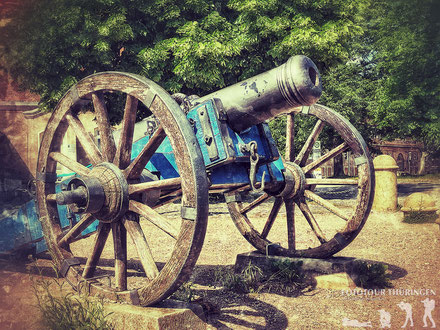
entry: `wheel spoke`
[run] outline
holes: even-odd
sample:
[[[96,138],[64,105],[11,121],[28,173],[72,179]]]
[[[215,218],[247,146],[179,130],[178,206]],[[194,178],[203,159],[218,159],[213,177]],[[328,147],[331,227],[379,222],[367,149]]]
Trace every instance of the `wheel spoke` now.
[[[130,200],[129,205],[129,210],[138,214],[144,217],[150,222],[172,237],[177,239],[179,232],[178,228],[172,223],[170,221],[154,210],[146,205],[136,201]]]
[[[151,279],[155,278],[159,273],[158,269],[155,262],[143,232],[138,220],[133,217],[128,215],[125,219],[124,224],[126,229],[133,241],[147,277]]]
[[[125,105],[123,123],[119,141],[114,162],[120,169],[124,169],[130,164],[131,158],[131,152],[133,140],[134,128],[136,117],[136,113],[138,102],[137,98],[127,95],[126,103]]]
[[[87,214],[83,214],[79,222],[74,225],[58,242],[58,246],[62,247],[66,247],[73,242],[78,235],[89,226],[96,220],[94,216],[89,213],[85,213]]]
[[[94,246],[92,253],[87,260],[82,276],[85,278],[89,278],[93,276],[95,272],[96,268],[104,247],[110,231],[112,225],[105,223],[100,223],[99,228],[98,226],[98,231],[95,237]]]
[[[157,130],[153,134],[147,143],[142,150],[129,166],[128,166],[124,172],[125,176],[129,179],[133,179],[137,178],[141,175],[142,171],[145,167],[157,149],[161,144],[165,138],[166,134],[162,126],[159,126]]]
[[[276,218],[281,207],[283,202],[282,198],[278,197],[275,200],[268,218],[266,222],[262,232],[261,235],[263,238],[267,238],[268,235]]]
[[[51,158],[62,165],[81,176],[85,176],[89,175],[90,171],[90,169],[83,165],[70,158],[59,152],[51,152],[49,155]]]
[[[49,194],[46,196],[46,200],[49,202],[56,202],[56,194]]]
[[[322,245],[323,244],[327,242],[327,241],[323,233],[315,219],[308,206],[304,199],[297,200],[297,204],[312,229],[312,230]]]
[[[295,205],[293,200],[291,199],[286,199],[288,200],[284,200],[286,211],[287,232],[288,238],[288,250],[293,253],[296,249],[295,242],[296,242],[295,231],[295,219],[294,215]]]
[[[81,121],[77,117],[76,115],[68,114],[67,113],[66,118],[69,124],[69,127],[72,129],[81,145],[83,148],[92,164],[95,165],[102,162],[102,157],[101,153],[90,135],[86,130]]]
[[[331,203],[321,197],[313,192],[309,190],[305,190],[304,195],[315,202],[341,218],[347,221],[351,218],[350,217],[346,215],[343,211]]]
[[[173,191],[162,196],[160,198],[157,202],[152,208],[155,209],[170,203],[175,201],[181,198],[182,194],[182,190],[181,189],[177,189],[179,190]]]
[[[240,210],[241,214],[245,214],[265,201],[270,197],[266,192],[251,203],[241,209]]]
[[[294,161],[295,158],[294,141],[295,134],[294,129],[294,118],[295,114],[293,113],[289,113],[288,115],[287,113],[286,134],[286,140],[285,157],[286,161],[290,161],[290,162]]]
[[[323,165],[324,163],[340,154],[349,148],[348,143],[344,142],[316,160],[302,168],[305,174]]]
[[[113,240],[114,244],[115,264],[115,279],[116,285],[118,290],[122,291],[127,289],[127,233],[125,228],[120,222],[116,222],[111,224],[112,228]]]
[[[325,122],[324,122],[319,119],[316,123],[312,132],[306,141],[303,147],[297,156],[295,160],[295,163],[302,167],[303,166],[305,165],[312,149],[320,134],[322,130],[325,125]]]
[[[116,149],[115,142],[114,140],[106,106],[103,97],[102,93],[92,93],[92,99],[96,116],[98,129],[101,137],[101,141],[102,147],[101,149],[103,154],[104,160],[109,162],[113,162],[114,157]]]
[[[134,184],[129,184],[128,191],[129,189],[129,194],[131,194],[140,193],[148,190],[157,189],[176,189],[180,188],[182,179],[178,176],[177,178],[173,178],[169,179],[153,181],[146,182]]]
[[[310,178],[306,178],[306,185],[358,185],[358,180],[354,179],[328,179]]]

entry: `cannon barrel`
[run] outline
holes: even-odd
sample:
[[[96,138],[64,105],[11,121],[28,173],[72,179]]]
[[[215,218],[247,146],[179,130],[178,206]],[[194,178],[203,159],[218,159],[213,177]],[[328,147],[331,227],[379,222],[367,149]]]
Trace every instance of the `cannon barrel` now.
[[[252,126],[283,113],[290,112],[291,108],[306,105],[311,105],[317,102],[321,95],[322,91],[321,79],[317,68],[313,61],[307,57],[302,55],[292,56],[286,63],[278,67],[195,100],[198,104],[206,100],[214,98],[220,99],[227,116],[229,124],[234,131],[240,132]]]

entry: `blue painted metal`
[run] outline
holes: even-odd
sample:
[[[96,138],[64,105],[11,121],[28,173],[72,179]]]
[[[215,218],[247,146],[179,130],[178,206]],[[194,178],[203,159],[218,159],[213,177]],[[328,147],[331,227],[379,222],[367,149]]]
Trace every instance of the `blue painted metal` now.
[[[35,200],[31,200],[22,205],[16,213],[0,220],[0,254],[9,254],[15,251],[27,251],[30,253],[38,253],[46,250],[47,248],[44,240],[41,226],[36,209]]]
[[[24,204],[13,214],[5,218],[0,219],[0,255],[10,255],[17,251],[23,252],[24,251],[30,254],[36,254],[47,251],[47,248],[38,214],[36,207],[36,202],[32,199]],[[63,231],[67,230],[79,220],[80,216],[73,213],[69,213],[66,205],[58,205],[58,212]],[[83,231],[81,235],[85,236],[95,231],[100,221],[96,221]],[[73,177],[72,175],[56,185],[56,192],[61,191],[61,187]],[[70,215],[72,220],[68,220]]]
[[[187,115],[187,117],[192,123],[196,137],[199,143],[204,161],[207,168],[230,162],[235,155],[228,152],[226,137],[221,132],[221,126],[222,124],[219,119],[219,113],[213,101],[210,100],[198,105],[191,110]],[[211,161],[208,155],[208,149],[203,137],[203,131],[198,112],[200,107],[205,107],[208,114],[210,124],[214,138],[214,142],[219,156],[215,161]]]
[[[267,128],[256,125],[240,133],[234,132],[229,126],[226,121],[221,119],[221,114],[213,100],[209,100],[191,109],[187,116],[194,128],[194,132],[198,140],[204,159],[205,165],[209,170],[212,184],[240,183],[249,184],[249,153],[243,152],[239,146],[253,141],[257,142],[257,149],[262,164],[259,168],[256,179],[260,182],[264,172],[272,174],[264,176],[267,183],[273,180],[280,182],[284,180],[283,172],[284,166],[276,149],[269,147],[275,144]],[[35,200],[31,200],[20,207],[17,213],[8,217],[0,219],[0,254],[7,254],[19,250],[27,250],[31,253],[39,253],[47,250],[37,212]],[[145,168],[158,175],[162,179],[178,177],[179,175],[174,154],[169,139],[165,139]],[[208,150],[204,140],[202,127],[197,110],[201,106],[205,106],[208,113],[218,157],[212,161],[208,155]],[[132,160],[136,157],[149,140],[149,136],[144,134],[145,123],[135,124],[135,137],[140,137],[133,143],[132,152]],[[79,220],[79,216],[69,212],[68,208],[64,205],[58,205],[58,211],[60,220],[63,230],[67,230]],[[57,178],[62,182],[57,184],[56,191],[61,191],[62,187],[69,182],[75,173],[61,175]],[[96,221],[83,231],[81,235],[88,235],[96,230],[99,221]]]

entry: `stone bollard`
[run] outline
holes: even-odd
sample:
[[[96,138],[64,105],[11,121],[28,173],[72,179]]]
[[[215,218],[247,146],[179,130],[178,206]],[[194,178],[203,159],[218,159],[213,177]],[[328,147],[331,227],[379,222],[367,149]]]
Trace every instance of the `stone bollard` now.
[[[398,167],[396,161],[390,155],[378,155],[373,161],[375,172],[375,194],[372,209],[378,211],[396,211],[397,207],[397,173]]]

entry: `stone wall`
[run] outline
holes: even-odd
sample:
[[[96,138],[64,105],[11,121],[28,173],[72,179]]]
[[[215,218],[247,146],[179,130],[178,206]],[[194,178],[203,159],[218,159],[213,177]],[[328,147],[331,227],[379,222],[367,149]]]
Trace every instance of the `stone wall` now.
[[[409,174],[413,175],[418,174],[420,167],[421,158],[422,156],[423,144],[418,142],[406,140],[396,140],[394,141],[384,141],[376,142],[373,146],[379,149],[382,154],[389,155],[394,158],[399,168],[398,174]]]

